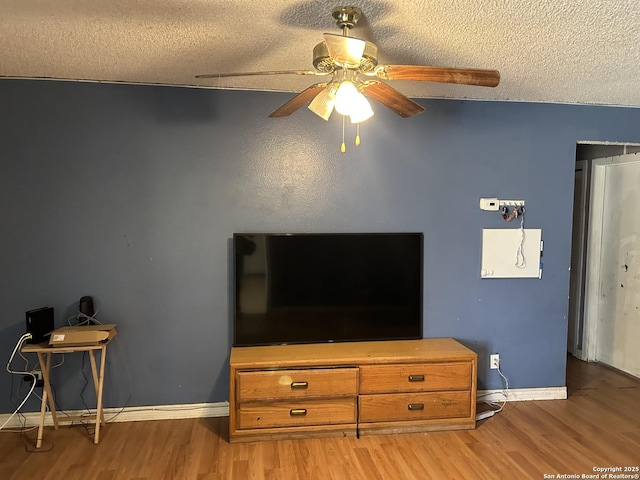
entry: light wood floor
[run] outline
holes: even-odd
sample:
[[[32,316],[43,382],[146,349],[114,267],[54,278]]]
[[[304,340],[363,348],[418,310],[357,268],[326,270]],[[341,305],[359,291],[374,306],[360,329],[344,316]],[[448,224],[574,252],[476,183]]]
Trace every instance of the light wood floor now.
[[[412,479],[543,479],[545,474],[594,474],[593,467],[613,467],[636,466],[640,465],[640,382],[596,364],[585,364],[570,357],[567,380],[569,400],[509,403],[503,412],[479,423],[476,430],[470,431],[396,435],[266,442],[230,445],[227,441],[227,418],[221,418],[108,424],[101,432],[101,444],[94,446],[82,427],[64,427],[57,431],[46,428],[42,452],[33,453],[35,432],[24,434],[0,433],[0,479],[20,480],[25,479],[83,480],[246,479],[284,480],[293,479],[343,480]]]

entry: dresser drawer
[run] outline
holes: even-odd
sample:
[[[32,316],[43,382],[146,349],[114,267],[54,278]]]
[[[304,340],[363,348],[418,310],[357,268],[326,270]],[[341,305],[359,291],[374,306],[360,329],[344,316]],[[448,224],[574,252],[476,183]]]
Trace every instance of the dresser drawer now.
[[[318,397],[355,396],[357,391],[358,368],[320,368],[318,369],[283,370],[249,371],[238,371],[236,379],[237,399],[240,403],[256,401]]]
[[[238,412],[238,428],[243,429],[320,425],[348,424],[356,422],[356,397],[327,400],[304,400],[293,402],[284,401],[261,404],[249,404],[241,405]]]
[[[388,365],[369,365],[360,367],[360,394],[428,391],[441,390],[462,390],[471,388],[472,364],[467,362],[457,362],[455,363],[435,363]]]
[[[360,423],[375,422],[456,418],[468,417],[471,413],[471,394],[467,391],[461,392],[438,392],[407,394],[369,395],[360,397]]]

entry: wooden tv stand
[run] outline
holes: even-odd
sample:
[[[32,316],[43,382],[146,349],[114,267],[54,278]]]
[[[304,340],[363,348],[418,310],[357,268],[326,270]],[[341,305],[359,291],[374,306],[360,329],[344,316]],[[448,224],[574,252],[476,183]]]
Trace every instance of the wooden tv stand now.
[[[477,354],[452,338],[414,340],[287,345],[232,348],[230,359],[230,403],[229,436],[230,442],[343,435],[416,432],[475,428],[477,369]]]

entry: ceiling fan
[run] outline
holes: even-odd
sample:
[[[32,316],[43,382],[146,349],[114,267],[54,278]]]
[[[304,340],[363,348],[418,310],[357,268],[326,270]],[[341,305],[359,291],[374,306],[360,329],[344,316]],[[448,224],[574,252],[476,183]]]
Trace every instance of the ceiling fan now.
[[[381,80],[408,80],[496,87],[501,77],[497,70],[490,70],[404,65],[378,65],[376,44],[349,36],[350,30],[355,27],[363,12],[357,7],[348,6],[335,8],[331,14],[342,31],[342,35],[325,33],[323,41],[313,48],[313,64],[316,70],[289,70],[225,73],[197,75],[196,78],[201,79],[264,75],[300,75],[328,77],[327,80],[311,85],[269,115],[271,117],[282,117],[290,115],[307,103],[308,108],[327,121],[334,109],[344,117],[349,116],[352,123],[358,124],[372,116],[373,112],[365,96],[372,98],[403,117],[409,117],[423,112],[424,108]],[[359,145],[359,134],[355,142]]]

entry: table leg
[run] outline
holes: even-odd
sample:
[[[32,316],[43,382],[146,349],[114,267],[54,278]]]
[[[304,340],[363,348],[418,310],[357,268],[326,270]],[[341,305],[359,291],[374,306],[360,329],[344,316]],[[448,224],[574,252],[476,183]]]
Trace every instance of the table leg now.
[[[99,379],[97,369],[96,361],[94,351],[89,351],[90,362],[91,366],[93,381],[96,398],[97,399],[99,395]],[[103,413],[100,418],[104,426],[106,424]],[[99,418],[96,413],[96,418]]]
[[[58,429],[58,422],[55,407],[55,403],[50,386],[50,378],[51,354],[38,352],[37,354],[40,364],[44,385],[41,405],[40,420],[36,444],[36,448],[40,448],[43,436],[43,432],[46,410],[48,403],[55,429]]]
[[[57,430],[59,425],[57,416],[57,412],[55,406],[55,399],[52,392],[50,382],[50,373],[52,358],[52,354],[48,353],[44,355],[38,354],[42,369],[43,381],[43,387],[44,391],[47,395],[48,399],[48,404],[49,408],[52,418],[55,430]],[[45,360],[45,365],[41,364]]]
[[[103,393],[104,375],[106,360],[106,345],[103,345],[101,349],[100,369],[98,387],[97,400],[96,423],[94,442],[97,445],[99,441],[99,436],[101,421],[103,417],[103,403],[102,399]]]
[[[40,416],[39,424],[36,443],[36,448],[40,448],[42,443],[44,423],[45,419],[45,415],[47,402],[47,389],[45,389],[42,396]]]

